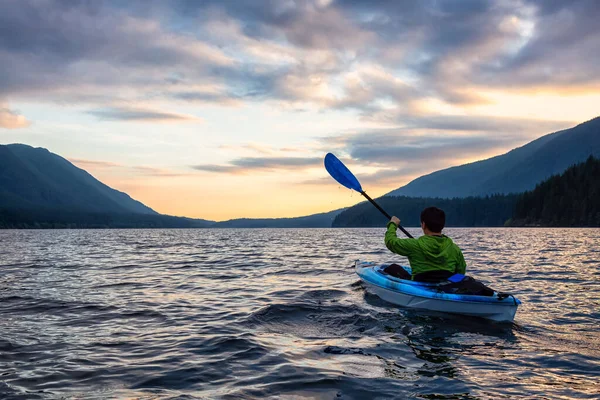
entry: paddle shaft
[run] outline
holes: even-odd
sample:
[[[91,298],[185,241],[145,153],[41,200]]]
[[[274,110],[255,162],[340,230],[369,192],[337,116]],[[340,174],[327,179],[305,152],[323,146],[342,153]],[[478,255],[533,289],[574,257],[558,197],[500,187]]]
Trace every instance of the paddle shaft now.
[[[390,221],[392,217],[375,202],[365,191],[363,191],[359,192],[385,216],[386,216]],[[412,238],[413,238],[413,236],[405,230],[402,226],[398,225],[398,227],[407,237]]]

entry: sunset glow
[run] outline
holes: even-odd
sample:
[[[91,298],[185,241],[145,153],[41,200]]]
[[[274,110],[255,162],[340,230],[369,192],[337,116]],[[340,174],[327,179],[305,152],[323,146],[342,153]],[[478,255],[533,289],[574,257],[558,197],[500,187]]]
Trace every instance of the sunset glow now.
[[[11,0],[0,3],[0,69],[0,144],[25,143],[58,153],[111,187],[123,191],[160,213],[216,220],[244,217],[295,217],[353,205],[362,199],[332,180],[322,166],[323,156],[331,150],[346,162],[373,197],[387,193],[424,174],[500,154],[550,132],[573,126],[599,115],[600,91],[597,56],[600,45],[600,8],[593,2],[482,1],[478,2],[421,1],[402,6],[400,2],[338,1],[241,2],[233,1],[145,1],[76,3],[52,1]]]

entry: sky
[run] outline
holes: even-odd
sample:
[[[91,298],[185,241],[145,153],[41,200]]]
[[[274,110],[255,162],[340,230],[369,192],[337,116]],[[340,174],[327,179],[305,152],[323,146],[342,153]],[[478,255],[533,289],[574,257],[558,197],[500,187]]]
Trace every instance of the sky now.
[[[332,151],[353,171],[371,197],[383,195],[418,177],[437,170],[498,155],[548,133],[575,125],[600,115],[600,3],[594,0],[477,0],[252,0],[143,0],[115,1],[1,0],[0,5],[0,144],[23,143],[55,152],[112,187],[125,192],[161,213],[222,221],[240,217],[294,217],[346,207],[361,201],[360,195],[338,185],[323,168],[323,155]]]

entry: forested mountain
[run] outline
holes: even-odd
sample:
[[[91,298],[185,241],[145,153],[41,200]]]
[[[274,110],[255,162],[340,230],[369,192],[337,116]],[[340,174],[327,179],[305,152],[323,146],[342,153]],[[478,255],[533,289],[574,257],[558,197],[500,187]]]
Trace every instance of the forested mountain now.
[[[416,198],[401,196],[387,196],[377,199],[378,204],[389,213],[400,218],[402,226],[415,227],[420,227],[420,213],[425,207],[436,206],[444,210],[447,217],[446,226],[451,227],[504,226],[505,222],[511,217],[517,199],[517,195],[494,195],[481,198],[475,197],[449,199],[435,198]],[[338,215],[333,222],[333,227],[385,227],[388,221],[374,206],[367,202],[363,202],[348,209]]]
[[[447,199],[437,198],[420,198],[388,196],[382,197],[376,200],[386,211],[399,217],[404,226],[413,227],[420,226],[420,213],[423,208],[430,206],[437,206],[446,212],[448,227],[507,226],[559,226],[563,227],[576,226],[600,227],[600,160],[590,156],[587,161],[570,167],[560,175],[556,175],[538,184],[534,190],[518,194]],[[377,209],[366,201],[341,212],[334,220],[333,227],[384,227],[388,221]]]
[[[600,160],[591,157],[584,163],[578,164],[566,170],[563,174],[554,176],[536,186],[534,190],[523,193],[517,200],[513,217],[509,224],[515,226],[591,226],[600,227]]]
[[[546,135],[525,145],[502,155],[485,160],[446,169],[429,174],[416,179],[404,186],[389,193],[388,196],[435,197],[449,198],[456,197],[481,196],[496,194],[519,193],[533,189],[535,185],[555,174],[561,173],[572,165],[586,160],[591,155],[600,158],[600,116],[572,128]]]

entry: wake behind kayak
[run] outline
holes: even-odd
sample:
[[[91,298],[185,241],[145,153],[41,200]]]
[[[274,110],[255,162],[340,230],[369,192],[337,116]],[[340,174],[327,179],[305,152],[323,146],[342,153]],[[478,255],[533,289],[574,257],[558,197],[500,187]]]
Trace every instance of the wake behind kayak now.
[[[387,274],[382,270],[390,264],[378,264],[357,260],[355,264],[356,272],[369,291],[377,295],[384,300],[397,305],[412,308],[479,317],[500,322],[512,322],[521,301],[511,295],[503,296],[496,293],[492,296],[485,296],[445,293],[440,290],[440,284],[419,282],[397,278]],[[410,267],[404,267],[410,273]]]

